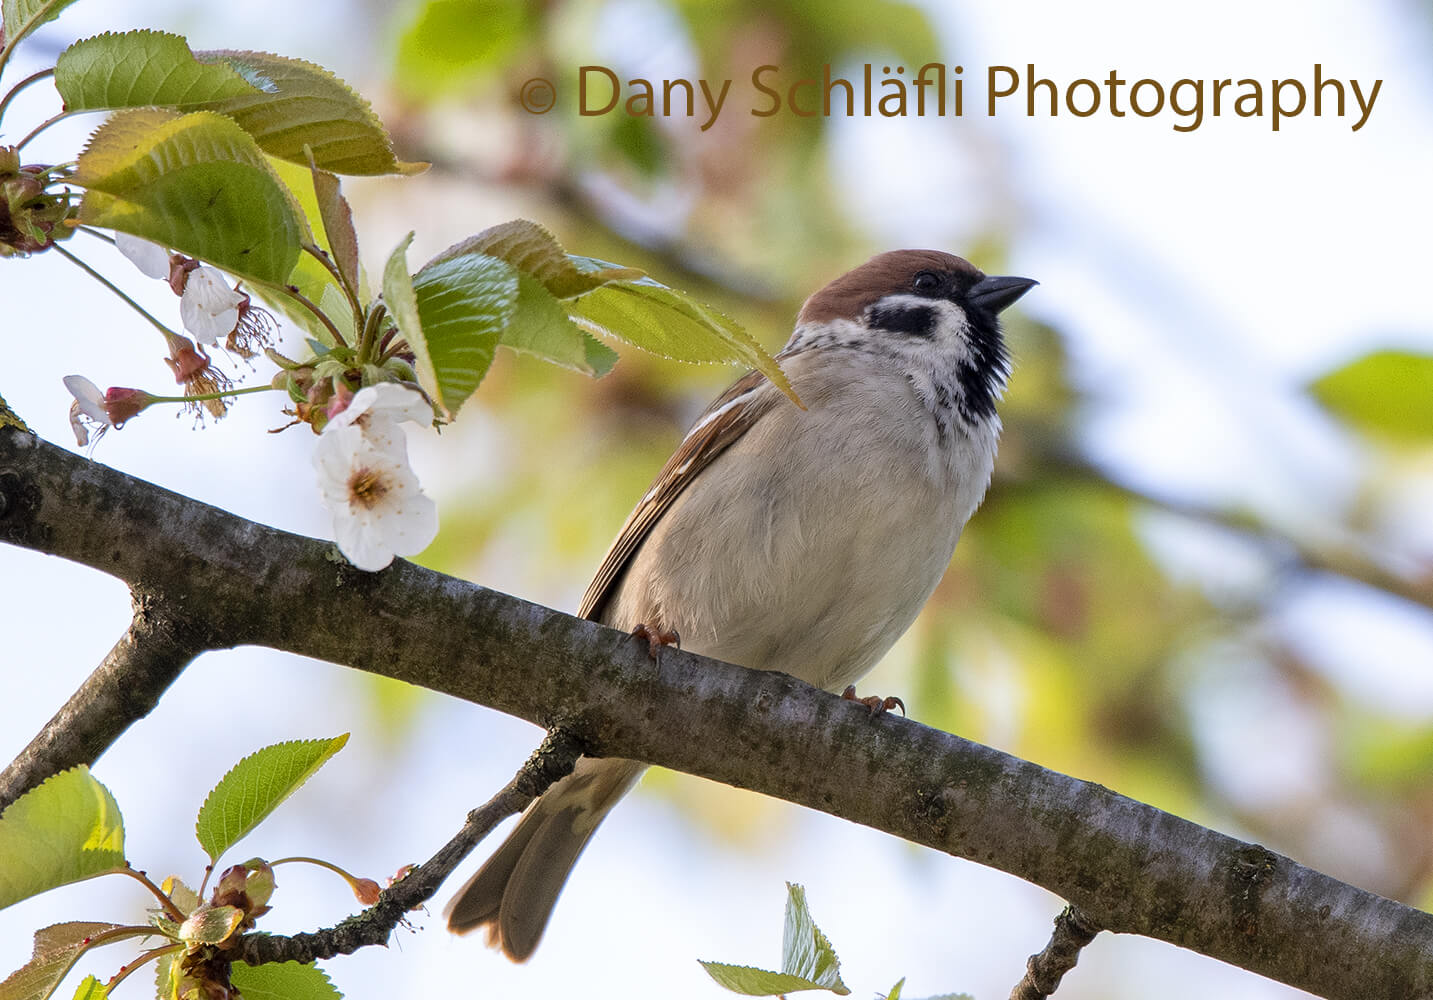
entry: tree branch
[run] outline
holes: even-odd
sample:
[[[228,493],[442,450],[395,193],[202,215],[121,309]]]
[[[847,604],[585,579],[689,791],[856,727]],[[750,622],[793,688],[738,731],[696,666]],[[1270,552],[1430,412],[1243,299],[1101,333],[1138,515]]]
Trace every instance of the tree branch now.
[[[186,666],[203,651],[214,647],[203,629],[176,615],[167,603],[136,590],[132,594],[134,613],[130,626],[93,673],[20,754],[0,774],[0,812],[27,790],[54,774],[82,763],[93,763],[132,724],[147,715]]]
[[[375,905],[333,927],[316,932],[284,936],[250,933],[242,938],[234,958],[255,965],[273,962],[294,961],[306,963],[351,953],[364,946],[383,945],[408,912],[424,904],[471,851],[501,820],[521,810],[558,780],[570,773],[583,749],[579,743],[559,729],[549,735],[507,785],[483,806],[470,812],[462,829],[433,857],[384,891]]]
[[[1012,991],[1009,1000],[1044,1000],[1056,991],[1064,975],[1077,965],[1080,951],[1091,942],[1101,929],[1074,906],[1068,906],[1057,916],[1051,939],[1040,953],[1029,956],[1025,975]]]
[[[75,456],[14,428],[0,430],[0,539],[91,565],[178,605],[208,626],[216,645],[261,644],[398,678],[567,732],[594,754],[632,758],[769,794],[1017,875],[1065,897],[1102,928],[1171,942],[1335,1000],[1433,996],[1433,916],[1337,881],[1256,845],[1246,844],[1109,791],[890,714],[873,718],[865,708],[781,674],[753,671],[670,649],[653,665],[643,644],[620,632],[403,562],[371,575],[336,560],[327,544],[258,525]]]

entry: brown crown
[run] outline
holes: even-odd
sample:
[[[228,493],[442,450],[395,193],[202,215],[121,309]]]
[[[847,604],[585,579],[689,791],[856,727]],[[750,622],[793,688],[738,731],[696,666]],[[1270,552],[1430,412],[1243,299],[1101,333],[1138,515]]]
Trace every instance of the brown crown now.
[[[973,281],[983,277],[983,273],[965,259],[945,252],[932,250],[897,250],[880,254],[831,282],[808,298],[797,317],[797,324],[844,319],[859,320],[870,305],[887,295],[911,292],[914,276],[921,271],[969,273]]]

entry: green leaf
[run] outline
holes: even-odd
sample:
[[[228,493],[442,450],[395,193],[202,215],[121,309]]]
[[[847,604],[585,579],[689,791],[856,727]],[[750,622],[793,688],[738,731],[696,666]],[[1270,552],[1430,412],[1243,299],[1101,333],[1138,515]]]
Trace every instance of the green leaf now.
[[[503,261],[484,255],[466,255],[423,269],[412,279],[422,328],[432,358],[443,405],[451,417],[476,389],[491,362],[498,341],[511,320],[517,297],[517,273]]]
[[[1365,432],[1407,442],[1426,441],[1433,437],[1433,356],[1403,351],[1385,350],[1371,353],[1325,375],[1313,382],[1310,387],[1312,394],[1333,413]]]
[[[692,362],[739,362],[760,370],[793,401],[801,404],[774,358],[734,320],[647,276],[637,280],[612,280],[581,296],[568,308],[575,322],[591,332],[624,340],[644,350],[673,359]]]
[[[75,43],[56,62],[56,85],[70,110],[88,110],[157,107],[186,112],[208,110],[225,114],[251,135],[260,148],[272,155],[307,167],[310,148],[317,167],[343,174],[411,174],[423,171],[428,164],[398,161],[389,135],[366,100],[327,70],[308,62],[259,52],[237,51],[192,51],[182,37],[149,29],[121,33],[108,33]]]
[[[199,812],[196,822],[196,836],[212,862],[256,826],[347,743],[348,733],[335,738],[284,742],[264,748],[243,759],[224,776],[209,794]]]
[[[53,776],[12,803],[0,818],[0,889],[0,909],[46,890],[88,878],[124,865],[124,833],[121,813],[111,793],[82,765]]]
[[[211,58],[200,61],[182,36],[151,30],[137,30],[120,33],[109,32],[76,42],[58,56],[55,69],[55,85],[70,112],[155,106],[183,110],[211,109],[216,102],[235,97],[260,93],[257,87],[226,62]]]
[[[226,941],[237,931],[245,916],[244,911],[235,906],[229,905],[212,906],[202,905],[186,918],[179,928],[179,940],[192,947],[203,945],[218,945]]]
[[[514,314],[518,292],[518,275],[511,265],[494,257],[476,253],[440,257],[422,268],[410,281],[406,268],[406,251],[411,235],[389,258],[384,275],[384,299],[415,356],[419,382],[449,421],[476,389],[490,365],[500,337]]]
[[[75,0],[3,0],[3,13],[4,45],[5,49],[11,49],[24,37],[41,25],[56,18],[62,10],[69,6]]]
[[[807,907],[804,888],[797,884],[787,883],[788,891],[783,939],[781,972],[776,972],[701,960],[702,965],[713,979],[728,990],[745,995],[764,996],[813,989],[823,989],[842,996],[851,993],[839,976],[839,961],[828,939],[816,926]]]
[[[905,977],[902,977],[885,996],[882,1000],[900,1000],[901,993],[905,982]]]
[[[615,365],[619,358],[617,353],[602,342],[589,334],[584,333],[584,342],[587,358],[587,365],[592,371],[595,377],[600,377],[608,373]]]
[[[392,252],[385,264],[382,282],[383,300],[399,331],[415,355],[415,367],[420,385],[432,401],[441,401],[442,395],[433,360],[430,354],[418,310],[416,294],[406,261],[406,254],[415,234],[410,232]],[[452,418],[444,408],[444,417]]]
[[[525,12],[525,5],[517,0],[428,0],[418,6],[417,16],[401,35],[397,55],[397,79],[405,93],[416,99],[431,100],[435,94],[449,93],[470,81],[474,75],[486,69],[498,69],[507,64],[509,55],[528,32],[530,22]]]
[[[568,254],[554,236],[542,226],[529,220],[517,219],[491,227],[447,249],[428,262],[425,268],[463,255],[482,254],[502,259],[519,271],[536,279],[553,295],[559,298],[572,298],[616,280],[636,280],[645,276],[640,270]]]
[[[35,932],[32,959],[0,983],[0,1000],[41,1000],[50,996],[83,953],[95,943],[93,939],[104,932],[118,930],[122,925],[98,922],[70,922],[52,925]],[[148,932],[148,928],[138,928],[133,936]]]
[[[782,951],[782,971],[802,977],[839,995],[850,994],[839,976],[839,961],[829,940],[815,924],[807,905],[804,887],[793,883],[787,883],[788,893]]]
[[[161,888],[170,899],[179,912],[187,916],[201,905],[202,900],[197,893],[184,882],[176,876],[170,876],[162,883]]]
[[[388,132],[365,99],[330,71],[306,61],[259,52],[218,50],[196,53],[201,60],[222,60],[258,87],[255,93],[232,97],[212,105],[212,109],[232,117],[267,153],[307,167],[311,149],[314,163],[322,169],[348,175],[417,174],[429,168],[427,163],[398,161]]]
[[[750,996],[770,996],[805,990],[823,988],[818,984],[799,976],[748,967],[698,960],[702,966],[717,983],[732,992]]]
[[[231,982],[242,994],[245,1000],[338,1000],[342,995],[333,985],[324,971],[315,965],[285,962],[254,966],[236,963],[231,970]]]
[[[127,232],[208,261],[235,274],[271,284],[284,284],[294,269],[303,242],[310,238],[300,211],[251,138],[230,119],[211,112],[181,114],[159,109],[139,109],[119,112],[97,130],[79,160],[74,182],[88,189],[79,213],[85,223]]]
[[[557,365],[594,376],[605,374],[616,362],[617,354],[587,334],[571,320],[557,299],[535,279],[525,274],[518,274],[518,292],[512,318],[501,334],[500,343],[514,350],[530,354]]]
[[[73,996],[73,1000],[103,1000],[109,996],[109,987],[90,974],[78,985]]]
[[[175,974],[182,956],[176,953],[167,953],[159,957],[156,962],[155,979],[155,993],[157,1000],[170,1000],[175,994]]]
[[[297,288],[301,295],[319,306],[346,338],[351,334],[354,322],[352,307],[339,289],[333,274],[311,252],[303,252],[300,256],[286,283]],[[266,161],[292,196],[309,232],[316,243],[327,241],[322,212],[315,190],[313,173],[309,168],[267,156]],[[274,310],[282,314],[308,334],[324,339],[333,347],[335,343],[329,330],[312,311],[278,288],[268,289],[260,287],[255,289]],[[337,300],[329,296],[330,291],[338,292]]]

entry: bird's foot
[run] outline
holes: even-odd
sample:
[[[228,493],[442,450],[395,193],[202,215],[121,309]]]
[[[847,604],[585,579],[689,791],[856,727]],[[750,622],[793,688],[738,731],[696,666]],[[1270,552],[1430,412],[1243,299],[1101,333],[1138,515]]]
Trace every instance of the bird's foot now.
[[[638,623],[631,633],[632,637],[636,639],[644,639],[648,644],[648,655],[653,661],[658,660],[661,649],[667,646],[674,646],[680,650],[680,635],[674,630],[666,629],[659,626],[649,626],[644,623]]]
[[[899,708],[904,716],[907,712],[903,702],[899,697],[889,696],[884,698],[877,696],[857,697],[855,685],[849,685],[840,696],[845,700],[858,702],[866,706],[870,710],[871,716],[879,715],[894,708]]]

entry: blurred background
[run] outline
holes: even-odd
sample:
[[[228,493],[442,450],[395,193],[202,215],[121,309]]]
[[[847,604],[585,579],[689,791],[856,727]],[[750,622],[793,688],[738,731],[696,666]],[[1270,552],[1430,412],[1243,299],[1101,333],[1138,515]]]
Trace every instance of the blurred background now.
[[[420,178],[345,180],[370,273],[411,228],[413,264],[485,226],[519,216],[543,222],[573,251],[642,267],[734,315],[775,351],[805,294],[875,252],[902,246],[940,247],[1042,283],[1006,316],[1015,366],[997,477],[929,608],[864,686],[903,696],[912,716],[1280,851],[1342,879],[1418,906],[1433,904],[1433,257],[1433,8],[1413,1],[1212,3],[1178,9],[1106,0],[1086,4],[584,0],[524,5],[493,0],[202,4],[181,0],[80,1],[25,47],[6,83],[45,65],[77,36],[144,25],[184,33],[196,48],[265,49],[329,66],[373,100],[405,159],[434,163]],[[523,968],[442,929],[437,907],[383,949],[325,963],[345,995],[722,997],[695,959],[776,965],[786,880],[801,882],[857,996],[883,994],[903,975],[908,997],[965,990],[981,1000],[1007,996],[1062,902],[1014,878],[762,797],[662,771],[611,817],[577,868],[537,956]],[[269,741],[353,732],[348,748],[238,850],[243,855],[318,854],[374,878],[426,857],[522,762],[541,734],[522,721],[321,663],[243,648],[202,658],[95,768],[125,809],[131,860],[154,875],[202,873],[191,820],[208,787],[238,758]],[[444,525],[423,564],[571,611],[607,544],[691,419],[738,371],[670,363],[621,346],[622,362],[600,382],[505,354],[455,427],[412,438],[416,466]],[[169,381],[153,331],[52,254],[0,265],[1,394],[45,438],[70,443],[63,374],[160,390]],[[322,536],[331,529],[311,481],[308,431],[264,434],[286,420],[264,395],[203,430],[152,412],[99,443],[96,459],[271,525]],[[17,753],[104,655],[129,620],[127,593],[114,579],[24,551],[0,548],[0,628],[8,704],[0,755]],[[1317,61],[1326,76],[1384,81],[1368,123],[1355,134],[1350,118],[1211,118],[1181,134],[1173,117],[1025,117],[1014,102],[985,117],[983,67],[1032,64],[1049,79],[1310,78]],[[937,60],[966,67],[966,118],[752,118],[751,69],[776,63],[785,79]],[[1162,943],[1102,935],[1086,952],[1059,997],[1279,998],[1304,995]],[[735,79],[727,110],[707,132],[697,119],[577,115],[576,67],[593,62],[628,77]],[[76,885],[0,912],[0,974],[25,962],[34,928],[62,919],[133,919],[146,902],[132,885]],[[267,928],[278,933],[332,924],[356,906],[331,876],[286,867]],[[174,316],[174,298],[101,245],[70,244],[162,316]],[[95,120],[53,129],[28,157],[68,160]],[[516,102],[523,80],[552,80],[557,107],[537,117]],[[37,86],[9,114],[33,124],[56,110]],[[85,966],[108,976],[123,957]]]

